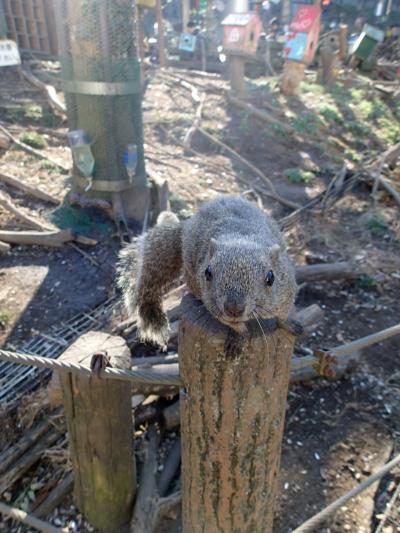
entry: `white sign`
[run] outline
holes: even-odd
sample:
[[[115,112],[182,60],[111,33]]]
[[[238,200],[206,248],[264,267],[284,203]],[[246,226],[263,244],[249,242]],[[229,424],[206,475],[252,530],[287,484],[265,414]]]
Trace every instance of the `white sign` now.
[[[21,64],[21,60],[17,44],[13,41],[9,40],[0,40],[0,67],[17,65]]]

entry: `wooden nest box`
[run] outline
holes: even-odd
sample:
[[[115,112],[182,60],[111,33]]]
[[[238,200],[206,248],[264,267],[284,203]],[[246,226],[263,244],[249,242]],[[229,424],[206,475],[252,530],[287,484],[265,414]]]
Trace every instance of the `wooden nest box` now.
[[[286,40],[283,52],[286,59],[302,62],[306,64],[312,63],[318,43],[320,28],[320,22],[321,10],[319,6],[313,5],[301,5],[298,10],[290,25],[290,31],[286,36]]]
[[[260,19],[256,13],[231,13],[221,22],[224,28],[223,45],[224,49],[227,53],[232,52],[252,54],[256,52],[262,24]]]

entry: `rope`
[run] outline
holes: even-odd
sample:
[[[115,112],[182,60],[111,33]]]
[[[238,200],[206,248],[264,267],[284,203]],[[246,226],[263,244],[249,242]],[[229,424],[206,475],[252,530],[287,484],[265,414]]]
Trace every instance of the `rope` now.
[[[150,370],[128,370],[113,368],[107,368],[99,374],[104,378],[130,381],[137,384],[148,384],[180,386],[182,383],[180,377],[174,374],[163,373]],[[39,356],[35,356],[2,350],[0,350],[0,360],[3,360],[20,364],[28,365],[62,371],[86,374],[88,376],[92,375],[91,368],[82,365]]]
[[[128,370],[113,368],[107,368],[99,374],[104,378],[130,381],[136,384],[182,386],[182,381],[180,377],[175,374],[164,372],[158,372],[150,369],[146,370]],[[0,360],[21,364],[57,370],[77,373],[81,373],[91,376],[92,372],[90,368],[83,365],[61,361],[57,359],[50,359],[46,357],[36,356],[13,352],[4,350],[0,350]],[[339,357],[382,341],[387,339],[400,333],[400,324],[394,326],[344,345],[333,348],[330,352],[333,355]],[[300,358],[294,358],[292,366],[292,370],[296,370],[315,363],[317,360],[313,355]]]
[[[360,484],[338,499],[333,502],[324,509],[309,519],[291,533],[304,533],[314,531],[327,517],[354,497],[366,489],[376,481],[380,479],[392,470],[397,465],[400,463],[400,453],[391,461],[382,467],[376,472],[370,476]]]

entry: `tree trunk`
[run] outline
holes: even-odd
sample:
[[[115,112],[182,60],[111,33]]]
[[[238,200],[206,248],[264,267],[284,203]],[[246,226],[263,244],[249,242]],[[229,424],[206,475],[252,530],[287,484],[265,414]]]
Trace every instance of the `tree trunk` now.
[[[189,295],[184,297],[179,349],[181,376],[185,385],[181,395],[183,530],[192,533],[205,531],[222,532],[249,531],[263,533],[270,533],[272,529],[276,483],[279,466],[293,338],[279,329],[265,338],[260,331],[252,328],[249,337],[245,339],[243,350],[237,358],[230,358],[225,355],[224,345],[228,328],[213,319],[201,303]]]

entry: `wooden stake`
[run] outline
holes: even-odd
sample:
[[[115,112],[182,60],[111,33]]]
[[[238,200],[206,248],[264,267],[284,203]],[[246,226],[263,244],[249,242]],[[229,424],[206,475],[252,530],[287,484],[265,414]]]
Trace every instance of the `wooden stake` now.
[[[284,65],[284,69],[282,78],[281,83],[281,88],[282,92],[286,95],[295,95],[298,93],[300,85],[304,77],[305,68],[305,64],[297,61],[290,60],[286,60]]]
[[[136,475],[133,445],[133,424],[131,406],[131,386],[129,382],[110,380],[103,380],[94,376],[88,377],[82,374],[61,373],[60,378],[67,421],[71,456],[74,473],[74,493],[77,506],[91,524],[102,532],[115,531],[124,531],[125,526],[129,524],[136,487]],[[92,355],[97,352],[106,352],[113,367],[128,369],[130,364],[130,351],[123,339],[100,332],[89,332],[80,337],[61,355],[61,360],[89,365]]]
[[[339,58],[342,62],[346,59],[347,55],[347,42],[348,26],[343,24],[341,26],[340,24],[339,37]]]
[[[158,32],[158,44],[159,64],[163,69],[167,65],[165,49],[164,34],[163,24],[162,7],[161,0],[156,0],[156,16]]]
[[[266,339],[260,330],[252,332],[245,341],[242,353],[235,359],[226,358],[224,345],[228,328],[212,319],[200,302],[188,295],[183,298],[179,350],[181,375],[184,385],[181,395],[183,530],[193,533],[204,531],[249,531],[263,533],[270,533],[272,529],[276,483],[279,465],[293,338],[279,329]]]
[[[245,79],[244,75],[245,67],[245,61],[244,57],[240,57],[239,55],[229,54],[229,67],[230,85],[232,90],[239,98],[245,96]]]

